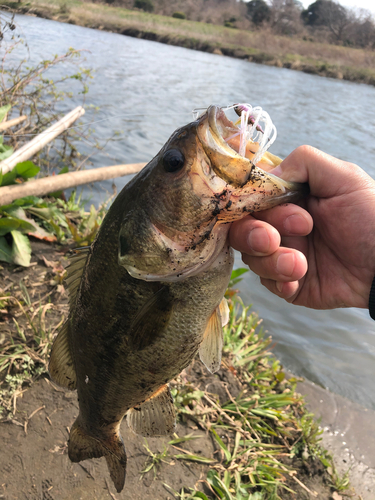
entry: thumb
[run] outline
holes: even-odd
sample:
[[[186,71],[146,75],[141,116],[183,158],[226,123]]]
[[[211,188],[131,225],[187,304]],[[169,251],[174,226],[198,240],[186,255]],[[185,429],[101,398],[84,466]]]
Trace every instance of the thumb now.
[[[354,164],[342,161],[310,146],[301,146],[296,149],[278,166],[271,173],[289,181],[302,182],[308,182],[311,195],[322,198],[337,196],[363,188],[367,185],[374,182],[361,168]]]

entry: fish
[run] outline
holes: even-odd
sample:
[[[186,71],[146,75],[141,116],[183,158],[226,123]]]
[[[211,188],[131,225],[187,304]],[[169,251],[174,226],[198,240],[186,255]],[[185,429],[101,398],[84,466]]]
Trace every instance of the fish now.
[[[231,222],[254,212],[299,199],[308,193],[305,185],[285,181],[268,172],[282,160],[260,149],[260,143],[247,138],[245,155],[238,153],[243,131],[228,118],[223,107],[212,105],[192,122],[175,131],[160,151],[122,190],[109,209],[91,246],[77,251],[71,259],[66,280],[69,293],[70,310],[68,318],[55,340],[50,354],[49,371],[52,380],[62,387],[78,391],[79,414],[70,431],[68,453],[70,460],[75,462],[104,456],[113,482],[118,493],[124,488],[127,462],[125,447],[120,432],[120,425],[125,416],[129,427],[137,434],[144,436],[160,436],[173,434],[175,428],[176,414],[168,383],[187,367],[198,352],[201,360],[212,374],[220,368],[224,326],[229,318],[228,305],[224,296],[233,268],[233,253],[229,246],[227,237]]]

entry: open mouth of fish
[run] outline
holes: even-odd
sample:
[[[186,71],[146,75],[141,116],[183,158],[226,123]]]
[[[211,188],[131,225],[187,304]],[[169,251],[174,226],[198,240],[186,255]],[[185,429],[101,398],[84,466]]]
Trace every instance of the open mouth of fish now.
[[[233,206],[227,213],[226,220],[237,219],[240,212],[252,212],[270,208],[281,203],[290,202],[300,199],[308,193],[308,186],[286,181],[269,172],[283,161],[266,150],[273,143],[276,137],[276,130],[268,114],[259,108],[255,108],[252,115],[252,109],[242,105],[237,105],[241,118],[235,124],[226,117],[225,110],[218,106],[210,106],[202,117],[197,129],[200,141],[210,161],[212,169],[216,176],[224,181],[228,190],[227,194]]]

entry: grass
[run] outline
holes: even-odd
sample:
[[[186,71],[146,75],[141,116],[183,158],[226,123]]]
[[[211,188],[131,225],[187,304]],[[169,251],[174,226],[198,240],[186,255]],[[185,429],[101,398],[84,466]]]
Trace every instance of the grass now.
[[[306,461],[317,461],[330,466],[328,454],[320,447],[320,430],[312,415],[306,412],[302,397],[296,393],[296,378],[287,379],[278,361],[272,357],[268,351],[272,339],[263,337],[259,318],[249,310],[233,292],[230,301],[230,320],[224,332],[223,365],[232,372],[241,383],[243,390],[235,397],[227,387],[228,400],[222,403],[214,396],[191,385],[176,384],[173,391],[177,407],[182,418],[187,417],[194,420],[199,426],[210,432],[220,454],[217,463],[212,465],[206,480],[206,484],[216,497],[227,500],[256,498],[279,499],[282,491],[293,492],[293,484],[301,487],[302,483],[298,477],[298,471],[293,465],[292,459],[296,458]]]
[[[333,490],[344,491],[349,487],[348,476],[339,477],[328,453],[319,446],[321,431],[312,414],[306,411],[302,397],[296,391],[296,379],[287,377],[280,364],[270,353],[271,339],[264,337],[260,319],[246,307],[231,287],[227,293],[230,310],[230,320],[224,331],[222,371],[230,374],[235,383],[223,383],[224,398],[208,391],[206,387],[208,378],[219,380],[216,375],[210,375],[203,369],[203,376],[189,377],[184,373],[170,384],[180,421],[190,420],[209,434],[216,450],[212,456],[197,455],[186,449],[185,444],[197,437],[192,434],[180,437],[176,435],[162,451],[153,451],[145,439],[144,445],[148,458],[140,474],[157,473],[160,467],[175,461],[194,462],[207,466],[201,489],[173,492],[176,498],[187,500],[204,499],[245,500],[278,500],[296,491],[310,492],[309,487],[304,484],[305,477],[301,472],[304,463],[329,472]],[[49,266],[47,273],[38,266],[23,269],[17,278],[14,267],[5,270],[12,285],[0,295],[1,312],[8,330],[0,336],[0,405],[2,420],[14,421],[17,399],[33,381],[46,374],[50,348],[58,329],[66,317],[68,308],[61,281],[65,257],[60,257],[60,261],[47,261]],[[68,208],[76,210],[77,226],[79,217],[84,217],[78,205],[72,199]],[[239,281],[242,270],[235,270],[231,286]],[[197,360],[193,364],[193,370],[200,366]]]
[[[36,11],[43,17],[51,18],[65,22],[71,22],[79,25],[107,30],[162,42],[210,52],[219,51],[226,55],[242,58],[247,58],[255,62],[289,68],[326,76],[375,85],[375,51],[358,49],[308,41],[300,38],[274,35],[271,30],[251,31],[233,29],[217,25],[180,19],[96,3],[82,2],[75,0],[32,0],[22,4],[7,1],[3,4],[21,12]]]

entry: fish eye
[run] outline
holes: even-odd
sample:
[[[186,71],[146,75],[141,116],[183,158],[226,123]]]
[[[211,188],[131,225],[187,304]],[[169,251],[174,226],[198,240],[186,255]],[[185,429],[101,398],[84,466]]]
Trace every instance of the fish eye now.
[[[182,169],[183,165],[184,167],[185,159],[183,153],[177,149],[170,149],[164,153],[162,161],[163,162],[163,166],[166,172],[176,172]]]

